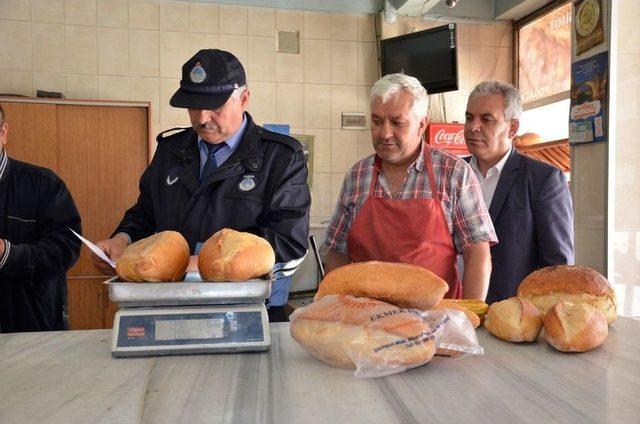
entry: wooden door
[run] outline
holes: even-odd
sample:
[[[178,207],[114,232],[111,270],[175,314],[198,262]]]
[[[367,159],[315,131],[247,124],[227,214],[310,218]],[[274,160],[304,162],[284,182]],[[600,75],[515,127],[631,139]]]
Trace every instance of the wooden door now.
[[[5,120],[9,125],[8,139],[5,149],[10,157],[18,160],[45,167],[56,171],[58,163],[57,138],[57,125],[56,104],[0,102],[5,112]]]
[[[133,205],[138,195],[138,181],[148,162],[148,107],[99,104],[88,105],[64,103],[37,103],[30,101],[1,101],[9,127],[9,135],[6,150],[12,158],[52,169],[67,185],[81,216],[83,235],[94,242],[108,238],[128,208]],[[108,278],[100,274],[93,266],[87,248],[83,246],[79,260],[68,273],[68,314],[71,329],[111,328],[117,306],[108,301],[108,291],[103,282]]]
[[[87,329],[95,329],[104,328],[105,312],[105,297],[104,284],[105,278],[101,277],[67,277],[68,305],[67,309],[69,321],[69,328],[74,330]]]
[[[138,195],[138,185],[139,179],[147,164],[147,109],[136,107],[117,107],[61,105],[58,109],[59,174],[67,183],[82,217],[83,234],[90,240],[97,241],[108,238],[121,219],[125,211],[135,203]],[[88,249],[83,247],[80,260],[69,273],[70,276],[96,276],[100,275],[91,262]]]
[[[147,109],[139,107],[121,107],[61,105],[58,109],[59,174],[67,183],[82,217],[83,235],[95,242],[109,237],[121,219],[125,211],[135,203],[138,195],[138,181],[148,162],[147,147],[148,134]],[[71,329],[88,328],[84,326],[93,325],[89,328],[110,328],[117,307],[109,302],[107,288],[101,283],[107,279],[96,270],[91,261],[88,249],[83,246],[79,261],[69,272],[69,277],[83,277],[72,284],[77,286],[69,291],[68,306]],[[96,308],[95,299],[100,299],[100,314],[92,315]],[[80,287],[85,282],[88,287]]]
[[[70,277],[67,279],[68,297],[68,306],[69,328],[73,330],[88,329],[108,329],[112,328],[115,314],[118,309],[118,305],[109,300],[108,287],[105,283],[107,277]]]

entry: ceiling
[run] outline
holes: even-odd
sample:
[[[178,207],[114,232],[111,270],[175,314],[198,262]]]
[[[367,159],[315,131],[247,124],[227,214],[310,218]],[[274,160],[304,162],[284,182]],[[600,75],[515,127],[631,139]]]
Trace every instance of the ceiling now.
[[[383,11],[388,20],[396,16],[408,16],[412,17],[421,16],[425,19],[448,18],[452,20],[488,22],[496,20],[518,20],[551,2],[551,0],[447,0],[458,4],[453,7],[449,7],[445,4],[446,0],[303,0],[190,0],[194,2],[206,2],[276,8],[345,13],[378,13]]]

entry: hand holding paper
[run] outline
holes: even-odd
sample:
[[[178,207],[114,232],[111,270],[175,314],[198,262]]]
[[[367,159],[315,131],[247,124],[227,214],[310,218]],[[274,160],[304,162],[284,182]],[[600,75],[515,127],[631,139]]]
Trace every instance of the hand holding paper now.
[[[112,260],[97,246],[90,241],[83,237],[72,229],[69,228],[90,250],[102,260],[113,268],[115,269],[116,265],[116,262]]]

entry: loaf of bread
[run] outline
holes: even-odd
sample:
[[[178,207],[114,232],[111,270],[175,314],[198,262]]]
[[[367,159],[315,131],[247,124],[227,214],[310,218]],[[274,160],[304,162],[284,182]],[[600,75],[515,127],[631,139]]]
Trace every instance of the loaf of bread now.
[[[454,299],[442,299],[438,305],[433,309],[437,310],[452,309],[462,311],[475,329],[480,325],[480,317],[475,313],[468,309],[462,304]]]
[[[230,229],[222,229],[211,236],[203,245],[198,257],[198,267],[202,279],[208,281],[244,281],[260,277],[270,272],[275,264],[275,252],[267,240],[250,233],[240,232]]]
[[[509,342],[530,342],[536,340],[542,328],[542,318],[537,308],[527,300],[516,297],[511,298],[491,304],[484,321],[484,328],[496,337]]]
[[[559,351],[568,352],[584,352],[600,346],[608,336],[608,325],[605,315],[598,309],[586,303],[578,303],[574,304],[567,301],[562,301],[550,309],[544,319],[544,334],[547,342]]]
[[[608,280],[596,271],[590,268],[582,266],[571,266],[563,265],[543,268],[532,273],[523,280],[518,289],[517,296],[531,301],[540,311],[544,315],[557,303],[564,300],[574,303],[587,303],[602,311],[610,325],[617,317],[615,293]]]
[[[294,311],[290,318],[290,335],[311,354],[322,361],[333,366],[347,368],[365,367],[383,369],[391,369],[395,367],[408,368],[424,364],[432,358],[436,350],[434,338],[429,336],[430,328],[420,315],[377,300],[345,295],[328,295],[306,307]]]
[[[402,308],[414,308],[422,310],[432,309],[440,302],[448,290],[448,286],[446,282],[430,271],[419,266],[406,264],[371,261],[349,264],[335,269],[327,274],[320,284],[315,300],[319,300],[328,295],[337,294],[346,294],[354,296],[371,298],[387,302]]]
[[[131,244],[127,247],[116,263],[116,273],[121,281],[138,282],[164,282],[181,281],[185,274],[190,258],[190,250],[187,242],[181,234],[175,231],[163,231]]]

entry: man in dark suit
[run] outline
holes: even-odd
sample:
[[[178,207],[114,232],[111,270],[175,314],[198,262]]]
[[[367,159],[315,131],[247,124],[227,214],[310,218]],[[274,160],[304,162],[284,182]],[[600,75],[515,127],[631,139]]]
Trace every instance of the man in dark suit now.
[[[522,279],[535,270],[549,265],[574,264],[573,210],[571,197],[564,174],[555,167],[520,154],[511,143],[519,128],[519,118],[522,111],[522,101],[519,91],[510,84],[497,81],[486,81],[477,85],[470,94],[467,106],[465,124],[465,140],[471,156],[469,162],[480,183],[484,199],[495,227],[499,243],[491,247],[492,266],[487,303],[498,301],[514,296]]]

